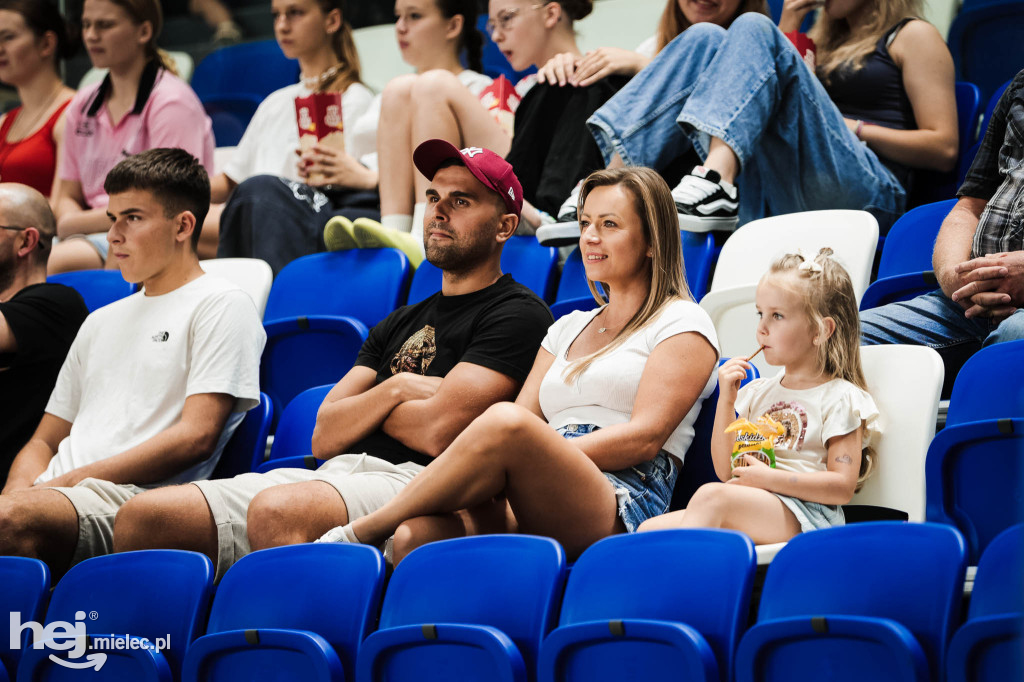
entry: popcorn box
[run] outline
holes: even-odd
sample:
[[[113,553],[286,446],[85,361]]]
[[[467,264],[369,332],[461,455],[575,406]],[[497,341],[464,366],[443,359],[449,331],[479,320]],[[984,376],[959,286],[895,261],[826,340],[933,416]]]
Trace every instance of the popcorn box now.
[[[514,133],[514,115],[522,98],[515,89],[513,84],[502,74],[480,93],[479,98],[484,108],[491,112],[495,119],[510,136]]]
[[[784,34],[795,47],[804,62],[813,73],[816,69],[816,45],[813,40],[803,33],[795,31]]]
[[[341,93],[329,92],[331,93],[316,93],[295,99],[296,118],[299,136],[299,147],[302,152],[307,152],[317,143],[340,151],[344,150],[343,122],[342,115]],[[310,175],[309,180],[315,184],[324,179],[315,173]]]

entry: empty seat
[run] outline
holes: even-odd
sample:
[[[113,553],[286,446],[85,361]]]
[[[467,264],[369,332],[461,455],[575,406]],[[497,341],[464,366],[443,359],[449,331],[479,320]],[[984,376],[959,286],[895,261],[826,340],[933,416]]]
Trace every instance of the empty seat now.
[[[230,478],[236,475],[253,471],[262,463],[272,420],[272,404],[268,395],[261,392],[259,405],[249,410],[225,446],[215,469],[210,478],[215,479]]]
[[[124,280],[119,270],[85,270],[51,275],[47,277],[47,282],[65,285],[75,289],[83,298],[87,308],[90,312],[135,293],[137,286]]]
[[[299,394],[289,402],[282,413],[268,458],[257,469],[260,473],[284,466],[299,468],[315,469],[322,463],[312,456],[311,441],[319,408],[334,385],[324,385],[308,389]]]

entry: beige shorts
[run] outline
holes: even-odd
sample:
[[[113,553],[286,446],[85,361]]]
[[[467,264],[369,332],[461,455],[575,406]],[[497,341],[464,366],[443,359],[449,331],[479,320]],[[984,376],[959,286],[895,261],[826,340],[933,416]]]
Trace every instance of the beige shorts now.
[[[52,489],[65,495],[75,508],[78,518],[78,540],[71,562],[72,566],[85,559],[111,553],[113,549],[113,536],[114,522],[117,512],[128,500],[146,490],[130,484],[117,484],[100,479],[88,478],[71,487],[58,487]]]
[[[234,562],[250,552],[246,523],[249,504],[258,493],[276,485],[312,481],[323,481],[335,488],[343,500],[348,512],[349,521],[371,513],[393,498],[424,466],[408,462],[398,465],[364,454],[349,454],[333,457],[316,470],[289,468],[276,469],[266,473],[245,473],[229,479],[194,482],[206,498],[217,528],[218,551],[215,580],[219,581]]]

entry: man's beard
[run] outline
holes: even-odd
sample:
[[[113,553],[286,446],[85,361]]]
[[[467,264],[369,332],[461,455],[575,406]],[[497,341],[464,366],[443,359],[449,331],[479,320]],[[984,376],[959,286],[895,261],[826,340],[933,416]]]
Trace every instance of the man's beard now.
[[[453,272],[461,272],[469,270],[484,262],[491,253],[491,241],[488,237],[490,230],[482,231],[473,242],[453,236],[452,231],[439,227],[436,222],[432,222],[427,225],[424,241],[424,248],[427,261],[442,270]],[[441,243],[429,239],[429,231],[438,229],[452,237],[454,241]]]

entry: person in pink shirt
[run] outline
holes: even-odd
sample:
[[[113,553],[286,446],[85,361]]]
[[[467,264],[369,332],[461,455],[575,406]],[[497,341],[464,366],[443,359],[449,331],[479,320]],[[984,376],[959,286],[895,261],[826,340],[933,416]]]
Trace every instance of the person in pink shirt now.
[[[110,69],[103,82],[79,90],[67,110],[65,141],[61,159],[55,211],[60,242],[54,246],[47,270],[52,273],[104,267],[107,259],[108,198],[102,187],[107,174],[123,158],[155,147],[181,148],[195,156],[211,172],[213,168],[214,141],[211,123],[193,90],[176,76],[171,60],[155,46],[162,26],[162,10],[157,0],[85,0],[82,17],[82,38],[94,67]]]

